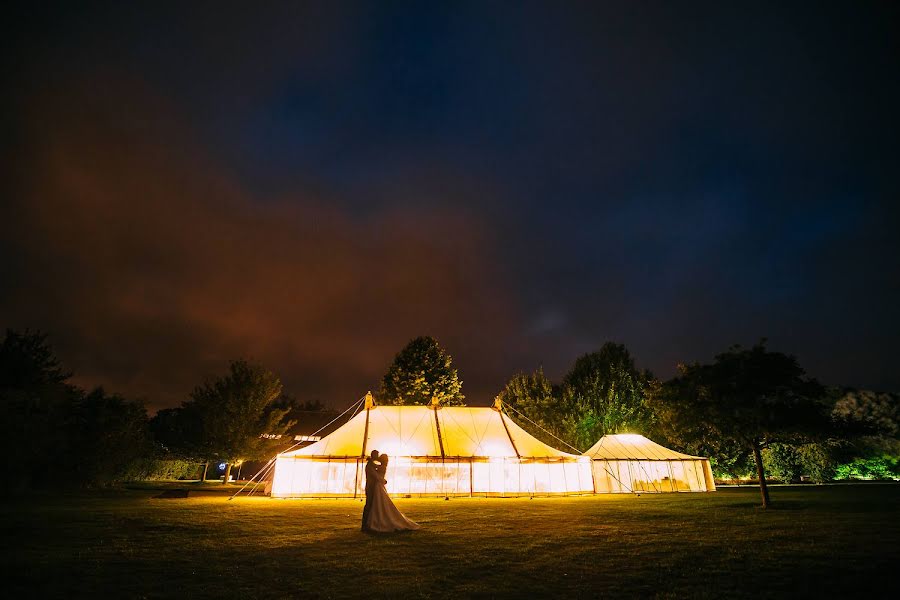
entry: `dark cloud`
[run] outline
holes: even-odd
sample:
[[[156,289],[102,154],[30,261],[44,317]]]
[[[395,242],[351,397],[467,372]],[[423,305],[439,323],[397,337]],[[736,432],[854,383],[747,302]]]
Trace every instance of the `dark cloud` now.
[[[478,348],[478,353],[500,353],[517,309],[492,262],[493,244],[483,222],[464,208],[430,207],[427,198],[403,196],[367,217],[350,214],[329,197],[305,190],[290,190],[273,199],[256,197],[206,161],[202,148],[191,140],[190,126],[171,115],[141,84],[109,78],[69,87],[62,106],[56,94],[37,109],[28,132],[33,148],[6,233],[16,256],[10,289],[1,306],[11,325],[39,327],[51,332],[64,357],[83,383],[99,384],[161,404],[182,398],[202,375],[221,371],[227,359],[243,356],[256,358],[280,373],[294,392],[340,405],[375,387],[394,353],[410,338],[426,332],[439,336],[452,350]],[[105,94],[91,94],[99,84]]]
[[[194,3],[187,7],[102,5],[12,8],[15,31],[5,39],[9,93],[3,96],[4,181],[10,188],[0,214],[0,314],[5,325],[47,329],[81,381],[148,398],[156,406],[176,403],[205,375],[222,371],[228,359],[247,355],[268,364],[298,396],[342,406],[375,385],[393,355],[414,335],[435,334],[454,355],[470,400],[485,404],[513,372],[542,366],[557,380],[579,355],[613,339],[627,344],[641,365],[667,377],[679,361],[706,360],[733,343],[749,344],[764,336],[828,383],[895,389],[900,386],[893,346],[899,335],[898,149],[897,7],[741,8],[719,3],[701,7],[522,4],[517,11],[484,3],[399,8],[340,3],[273,4],[261,11]]]

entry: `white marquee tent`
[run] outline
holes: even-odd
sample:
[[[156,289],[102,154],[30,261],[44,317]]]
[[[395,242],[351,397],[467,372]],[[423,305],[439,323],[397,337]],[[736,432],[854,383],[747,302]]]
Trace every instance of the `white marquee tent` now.
[[[583,455],[591,458],[595,493],[661,492],[688,492],[715,491],[715,484],[708,459],[680,453],[664,447],[639,434],[619,434],[604,436]]]
[[[390,455],[387,490],[390,494],[421,496],[511,496],[592,493],[594,489],[590,458],[559,451],[537,440],[505,416],[498,406],[486,408],[425,406],[376,406],[368,397],[364,408],[344,425],[319,441],[300,449],[279,454],[276,459],[271,493],[273,497],[336,497],[363,495],[365,458],[373,449]]]

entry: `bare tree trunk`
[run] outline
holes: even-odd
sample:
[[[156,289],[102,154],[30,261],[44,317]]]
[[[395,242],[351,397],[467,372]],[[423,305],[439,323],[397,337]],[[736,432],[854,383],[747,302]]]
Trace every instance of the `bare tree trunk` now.
[[[209,463],[207,462],[203,464],[205,465],[204,466],[201,478],[201,483],[205,483],[207,479],[207,475]]]
[[[758,442],[754,442],[753,447],[753,451],[756,464],[762,501],[762,506],[764,509],[769,508],[770,502],[768,488],[766,483],[765,474],[761,453],[760,447]]]
[[[225,473],[223,479],[223,485],[228,483],[232,466],[233,465],[229,462],[230,463],[226,463]]]

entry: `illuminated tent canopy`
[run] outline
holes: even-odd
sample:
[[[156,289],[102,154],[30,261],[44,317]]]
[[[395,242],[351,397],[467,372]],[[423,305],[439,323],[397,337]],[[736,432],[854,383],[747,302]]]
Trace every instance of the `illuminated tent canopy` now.
[[[559,451],[537,440],[505,416],[498,405],[492,408],[421,406],[377,406],[367,398],[365,408],[341,427],[319,441],[303,448],[277,455],[271,492],[273,497],[336,497],[363,495],[365,458],[374,449],[391,457],[386,488],[391,494],[421,496],[508,496],[591,493],[594,489],[589,458]]]
[[[639,434],[619,434],[604,436],[583,455],[591,458],[594,481],[594,492],[601,493],[658,492],[686,492],[715,491],[715,485],[708,459],[680,453],[664,447]]]

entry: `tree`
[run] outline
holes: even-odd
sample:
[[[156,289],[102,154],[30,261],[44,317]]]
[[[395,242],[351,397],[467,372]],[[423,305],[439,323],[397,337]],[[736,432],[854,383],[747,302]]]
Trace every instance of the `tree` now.
[[[803,473],[803,461],[798,446],[785,444],[773,443],[762,451],[763,462],[767,475],[785,483],[798,482]]]
[[[7,330],[0,346],[0,419],[7,424],[0,447],[9,465],[6,475],[10,479],[13,489],[25,489],[39,485],[45,481],[58,480],[61,475],[67,475],[65,467],[60,463],[59,456],[71,456],[67,435],[72,414],[72,405],[79,392],[66,382],[71,375],[63,370],[49,343],[45,334],[39,332]]]
[[[309,400],[301,401],[289,394],[283,393],[280,397],[271,404],[271,408],[286,409],[286,419],[300,423],[306,420],[309,415],[313,415],[317,417],[321,415],[329,415],[334,413],[319,400]]]
[[[166,453],[179,458],[190,459],[197,458],[196,453],[191,447],[191,443],[199,439],[199,432],[189,432],[185,430],[184,410],[180,408],[160,409],[149,421],[149,429],[156,442],[160,444]]]
[[[802,444],[787,444],[771,443],[762,453],[766,474],[787,483],[800,480],[802,476],[806,476],[816,483],[822,483],[832,480],[840,463],[840,456],[845,452],[846,442],[839,440],[829,440],[824,442],[814,442]]]
[[[70,374],[63,369],[44,334],[29,331],[19,332],[8,330],[0,347],[0,419],[11,425],[3,437],[3,454],[8,458],[8,474],[14,488],[36,487],[50,481],[55,485],[104,485],[131,477],[134,473],[133,466],[152,452],[148,442],[146,412],[142,404],[106,394],[100,387],[89,393],[67,383]]]
[[[832,413],[835,419],[845,426],[861,434],[891,437],[895,439],[900,438],[900,394],[880,393],[874,391],[849,389],[845,391],[835,403]]]
[[[159,410],[155,416],[150,420],[148,428],[156,442],[160,447],[162,455],[170,459],[186,461],[204,464],[201,473],[201,482],[205,482],[208,470],[208,461],[210,457],[206,452],[202,442],[203,433],[201,420],[198,411],[187,409],[183,407],[172,408]]]
[[[91,392],[79,394],[73,406],[68,437],[73,454],[72,476],[80,485],[100,486],[133,478],[135,474],[132,467],[154,454],[147,427],[148,419],[143,403],[127,400],[121,396],[106,394],[102,388],[97,388]]]
[[[562,386],[562,404],[565,415],[563,426],[578,447],[588,448],[604,435],[628,431],[646,431],[652,422],[652,415],[646,403],[646,392],[653,379],[649,371],[637,369],[630,354],[624,345],[608,342],[599,351],[583,355],[577,359],[571,371],[565,376]]]
[[[462,383],[458,378],[457,370],[452,367],[452,359],[433,337],[424,336],[413,339],[397,354],[382,380],[379,398],[382,403],[400,405],[417,405],[430,404],[435,397],[442,405],[464,405],[464,396],[461,392]]]
[[[278,377],[263,367],[243,360],[231,362],[228,374],[206,382],[193,390],[188,401],[182,405],[180,417],[186,431],[192,431],[195,437],[190,447],[205,457],[213,457],[226,463],[226,469],[223,483],[228,481],[232,465],[239,461],[259,458],[273,446],[272,441],[261,436],[265,434],[284,434],[293,422],[283,420],[289,409],[272,408],[272,403],[281,396],[282,385]]]
[[[539,439],[552,446],[556,446],[558,442],[566,433],[562,428],[564,412],[561,406],[560,391],[544,374],[543,369],[539,369],[531,374],[519,373],[513,376],[497,396],[503,404],[519,412],[536,425],[524,420],[521,425]]]
[[[850,389],[836,390],[837,397],[832,413],[845,441],[841,463],[836,470],[841,478],[853,477],[882,479],[900,476],[900,401],[900,394]]]
[[[700,447],[713,454],[719,447],[736,445],[753,456],[758,476],[763,508],[771,505],[761,451],[772,443],[796,444],[820,439],[831,430],[828,412],[821,400],[824,390],[815,380],[808,378],[794,357],[766,350],[763,341],[749,349],[736,346],[717,356],[711,365],[679,365],[680,375],[662,385],[652,399],[661,426],[667,430],[667,437],[686,446]]]
[[[21,333],[7,328],[3,342],[0,346],[0,390],[38,390],[43,387],[63,385],[72,374],[64,370],[48,342],[46,334],[27,330]]]

